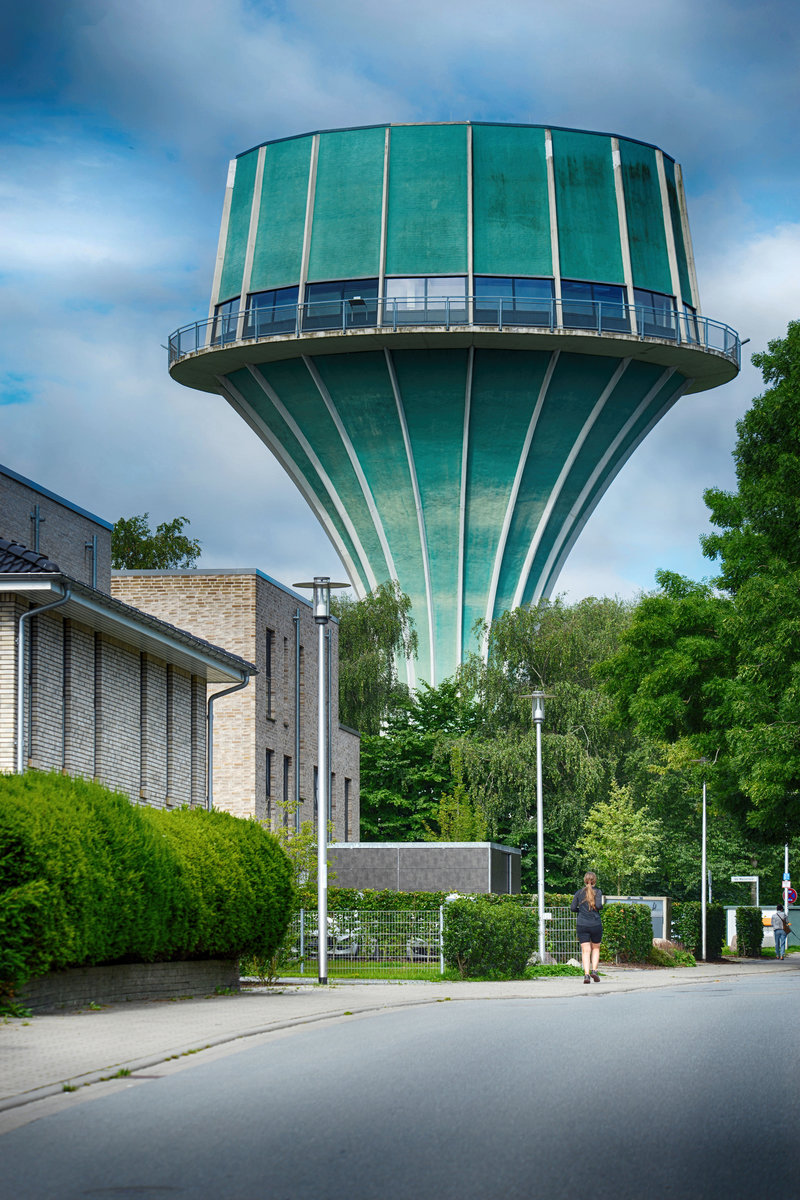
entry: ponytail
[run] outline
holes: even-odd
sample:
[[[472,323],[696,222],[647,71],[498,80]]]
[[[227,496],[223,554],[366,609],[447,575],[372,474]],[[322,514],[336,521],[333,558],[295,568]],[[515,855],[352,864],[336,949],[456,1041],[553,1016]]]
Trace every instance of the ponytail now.
[[[596,875],[592,872],[587,872],[584,877],[585,893],[587,903],[590,910],[596,911],[595,887],[597,880]]]

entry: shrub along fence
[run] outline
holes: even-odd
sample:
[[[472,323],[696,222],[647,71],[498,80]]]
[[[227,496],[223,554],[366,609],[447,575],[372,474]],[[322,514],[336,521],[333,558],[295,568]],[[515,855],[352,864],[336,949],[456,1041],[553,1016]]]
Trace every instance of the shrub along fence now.
[[[701,958],[702,949],[701,905],[699,901],[675,902],[672,907],[672,939],[679,941],[696,958]],[[706,909],[706,925],[707,957],[711,960],[721,959],[725,936],[725,907],[719,904],[707,904]]]
[[[736,923],[737,955],[756,958],[761,957],[762,944],[764,932],[761,907],[743,906],[736,909]]]
[[[0,994],[13,995],[27,980],[62,968],[102,964],[238,957],[245,953],[272,953],[285,935],[294,895],[289,862],[275,839],[258,824],[221,813],[196,810],[161,811],[132,805],[127,798],[90,781],[31,770],[24,775],[0,776]]]

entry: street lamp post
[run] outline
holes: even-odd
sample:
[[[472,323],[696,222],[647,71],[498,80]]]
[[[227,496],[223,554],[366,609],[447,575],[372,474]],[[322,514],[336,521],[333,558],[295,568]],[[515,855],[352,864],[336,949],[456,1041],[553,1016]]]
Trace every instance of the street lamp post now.
[[[293,586],[313,589],[313,615],[318,628],[318,760],[317,817],[318,850],[317,858],[318,914],[317,924],[318,936],[318,980],[320,984],[327,984],[328,919],[327,850],[327,836],[329,796],[329,765],[328,727],[326,717],[327,679],[327,668],[325,650],[325,632],[330,616],[330,592],[332,588],[342,588],[350,585],[343,583],[332,583],[329,577],[315,577],[313,581],[297,583]]]
[[[544,898],[545,884],[544,855],[542,775],[541,732],[544,719],[544,701],[547,695],[542,691],[536,691],[529,696],[532,700],[532,717],[536,730],[536,801],[537,823],[537,897],[538,919],[538,952],[540,964],[545,961],[545,925],[544,912],[545,902]]]
[[[703,962],[707,961],[707,824],[707,799],[706,766],[710,761],[706,756],[694,761],[704,766],[704,772],[702,790],[702,822],[701,845],[701,954]]]

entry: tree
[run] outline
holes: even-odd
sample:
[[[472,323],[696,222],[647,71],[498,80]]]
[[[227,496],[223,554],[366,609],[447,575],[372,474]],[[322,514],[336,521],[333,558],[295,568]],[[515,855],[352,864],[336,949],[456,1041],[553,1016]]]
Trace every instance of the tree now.
[[[339,709],[341,721],[365,734],[378,734],[382,723],[394,707],[408,696],[408,688],[398,681],[396,658],[410,659],[416,655],[417,637],[410,614],[411,602],[396,582],[386,581],[361,600],[333,598],[330,612],[339,619]]]
[[[428,827],[425,840],[449,842],[476,842],[485,841],[487,836],[487,825],[486,820],[478,805],[472,802],[465,786],[463,775],[463,766],[459,749],[455,747],[451,753],[451,768],[454,780],[453,790],[441,796],[436,820],[439,826],[438,834]]]
[[[121,518],[114,524],[111,541],[112,567],[116,569],[151,569],[160,570],[193,567],[201,552],[201,543],[184,535],[181,530],[191,522],[185,517],[176,517],[172,521],[160,523],[154,533],[149,527],[149,513],[128,518]]]
[[[628,885],[640,883],[656,864],[658,847],[662,832],[661,822],[644,811],[635,809],[631,786],[620,786],[612,781],[609,798],[594,805],[587,816],[577,847],[586,857],[587,864],[601,876],[608,876],[614,881],[617,895],[622,895]]]
[[[619,714],[656,739],[688,738],[695,757],[719,755],[718,788],[720,798],[764,838],[783,841],[800,822],[800,645],[797,638],[800,610],[800,322],[791,323],[786,338],[771,341],[766,352],[752,356],[770,386],[739,422],[735,453],[738,490],[731,494],[712,489],[705,493],[713,524],[723,531],[703,538],[704,554],[720,562],[720,576],[710,584],[696,584],[661,572],[662,595],[642,601],[618,655],[602,669],[606,686],[615,697]]]

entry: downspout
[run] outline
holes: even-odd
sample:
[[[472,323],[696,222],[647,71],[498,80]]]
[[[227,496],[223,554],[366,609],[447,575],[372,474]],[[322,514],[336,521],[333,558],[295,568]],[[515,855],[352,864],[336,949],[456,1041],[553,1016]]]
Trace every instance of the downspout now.
[[[213,806],[213,705],[215,701],[242,689],[248,685],[250,677],[248,674],[240,683],[208,697],[207,709],[207,810],[212,812]]]
[[[295,831],[299,832],[301,823],[300,806],[300,759],[301,725],[300,684],[300,619],[301,611],[298,607],[293,618],[295,626],[295,714],[294,763],[295,767],[294,796],[295,811],[294,816]]]
[[[23,774],[25,769],[24,762],[24,744],[25,690],[24,684],[25,662],[25,651],[26,647],[24,622],[63,605],[69,600],[71,593],[71,587],[65,583],[65,590],[60,599],[43,606],[39,606],[21,614],[19,619],[18,628],[17,690],[18,694],[17,713],[17,774]]]

